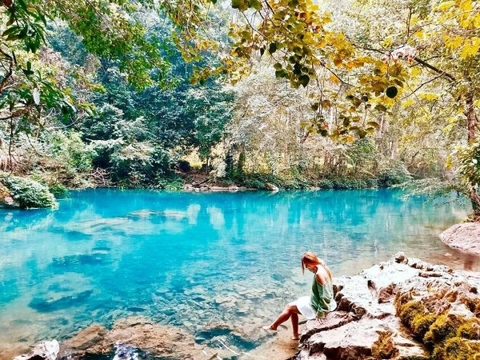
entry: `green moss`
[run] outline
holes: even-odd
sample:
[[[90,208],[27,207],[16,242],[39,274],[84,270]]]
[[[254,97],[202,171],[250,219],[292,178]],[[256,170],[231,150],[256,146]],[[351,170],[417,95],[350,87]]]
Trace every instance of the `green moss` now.
[[[475,340],[480,340],[480,319],[476,318],[470,318],[465,321],[461,326],[459,326],[456,333],[458,337],[461,337],[466,339]]]
[[[431,352],[432,360],[480,360],[480,301],[476,289],[462,288],[441,287],[433,283],[430,289],[432,294],[414,300],[414,290],[402,293],[397,293],[394,304],[397,315],[415,338],[424,343]],[[452,313],[452,303],[463,303],[473,314],[467,313]]]
[[[427,345],[433,346],[442,342],[449,338],[455,337],[457,334],[457,329],[466,321],[465,317],[460,315],[454,314],[440,315],[429,328],[424,337],[424,343]]]
[[[437,346],[434,351],[432,355],[432,360],[474,360],[480,358],[480,341],[466,339],[458,337],[454,337],[449,339],[443,344]]]
[[[418,315],[414,318],[411,329],[415,337],[419,338],[423,338],[426,333],[428,332],[430,327],[434,322],[436,318],[436,315],[426,313],[428,314]]]
[[[391,332],[381,332],[378,339],[374,343],[372,347],[372,354],[375,359],[390,359],[394,358],[399,354],[399,350],[396,348],[391,335]]]
[[[427,331],[428,331],[431,324],[433,324],[437,315],[429,313],[425,306],[419,301],[413,300],[401,306],[399,316],[403,323],[410,328],[413,336],[419,339],[422,339]]]
[[[400,317],[401,310],[404,305],[413,300],[413,296],[410,292],[406,292],[404,293],[398,292],[395,297],[394,304],[397,316]]]

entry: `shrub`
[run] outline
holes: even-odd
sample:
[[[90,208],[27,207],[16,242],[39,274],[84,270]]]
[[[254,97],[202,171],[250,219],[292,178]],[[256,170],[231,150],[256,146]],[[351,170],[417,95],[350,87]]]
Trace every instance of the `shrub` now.
[[[399,161],[391,160],[387,162],[383,162],[379,167],[378,182],[379,187],[389,187],[400,184],[404,183],[412,179],[412,177],[403,163]]]
[[[57,203],[53,195],[47,187],[31,179],[5,175],[1,177],[1,181],[9,190],[15,202],[22,208],[40,208],[57,207]]]

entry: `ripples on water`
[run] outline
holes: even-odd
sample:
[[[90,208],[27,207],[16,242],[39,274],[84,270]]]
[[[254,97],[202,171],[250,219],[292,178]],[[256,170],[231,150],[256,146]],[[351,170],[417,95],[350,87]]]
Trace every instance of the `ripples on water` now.
[[[139,314],[165,325],[182,327],[195,334],[197,342],[208,344],[217,336],[224,336],[230,347],[246,351],[259,345],[258,328],[273,319],[286,303],[300,295],[309,293],[310,275],[302,276],[299,259],[303,251],[312,250],[326,260],[336,276],[355,273],[377,262],[386,260],[400,250],[408,255],[460,266],[467,260],[438,241],[438,234],[451,225],[464,219],[469,210],[468,206],[445,201],[427,202],[420,198],[403,198],[401,192],[392,190],[297,192],[266,193],[262,192],[230,193],[175,193],[143,191],[92,190],[73,193],[61,202],[58,210],[0,211],[3,222],[0,227],[0,350],[51,338],[66,339],[95,321],[110,326],[116,319]],[[216,334],[217,324],[227,328],[224,334]]]

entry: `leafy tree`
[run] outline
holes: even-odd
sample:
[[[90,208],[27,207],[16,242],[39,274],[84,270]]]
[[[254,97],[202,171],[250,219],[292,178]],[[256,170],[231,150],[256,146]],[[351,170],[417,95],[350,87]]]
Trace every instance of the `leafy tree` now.
[[[319,134],[346,142],[376,134],[391,138],[377,144],[395,155],[420,159],[434,166],[435,159],[447,157],[438,144],[447,144],[446,137],[470,148],[460,160],[464,165],[475,158],[475,145],[477,141],[478,53],[480,45],[478,8],[473,0],[395,2],[363,0],[351,3],[370,9],[369,17],[360,18],[337,11],[341,6],[332,7],[333,14],[324,13],[314,0],[232,0],[229,6],[242,15],[231,22],[230,39],[211,35],[212,9],[219,5],[215,0],[131,1],[69,1],[2,0],[0,15],[3,21],[1,44],[0,115],[12,123],[4,132],[11,138],[21,132],[33,133],[42,127],[46,110],[56,109],[56,116],[73,114],[73,102],[67,89],[56,83],[56,73],[49,77],[38,56],[45,34],[46,24],[54,19],[62,19],[82,41],[86,50],[100,57],[105,64],[116,64],[120,76],[141,89],[163,81],[174,72],[169,72],[172,61],[168,39],[149,31],[157,18],[144,16],[154,11],[172,20],[172,38],[184,59],[198,62],[210,49],[218,52],[219,58],[211,62],[198,63],[204,70],[195,73],[195,80],[202,81],[204,76],[228,73],[235,82],[256,68],[258,57],[269,57],[276,78],[287,81],[293,88],[308,89],[309,116],[302,123],[302,129],[309,134]],[[171,97],[179,108],[165,114],[158,109],[143,113],[129,104],[114,104],[129,120],[143,117],[162,144],[175,139],[179,147],[187,148],[195,136],[194,125],[188,121],[189,114],[184,111],[188,96],[186,92]],[[414,143],[414,137],[408,138],[409,129],[421,129],[432,146],[420,156],[410,152],[408,144]],[[480,216],[480,198],[477,193],[477,179],[462,167],[461,171],[466,178],[475,214]],[[180,133],[171,132],[169,126],[161,127],[159,119],[166,120],[161,124],[182,123]],[[217,137],[201,136],[197,137],[197,145],[203,144]],[[278,151],[265,159],[266,163],[278,163]],[[354,19],[352,26],[341,26],[343,19]],[[397,132],[387,133],[388,124],[397,125]],[[363,24],[361,33],[353,24]]]

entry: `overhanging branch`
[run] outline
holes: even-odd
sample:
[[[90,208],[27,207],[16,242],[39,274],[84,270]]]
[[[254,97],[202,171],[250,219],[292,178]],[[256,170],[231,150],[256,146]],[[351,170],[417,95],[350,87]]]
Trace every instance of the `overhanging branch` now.
[[[444,76],[448,78],[449,80],[453,82],[457,81],[455,77],[452,75],[446,72],[441,70],[430,64],[417,57],[414,57],[413,59],[420,64],[439,74],[440,76]]]

